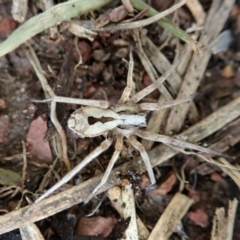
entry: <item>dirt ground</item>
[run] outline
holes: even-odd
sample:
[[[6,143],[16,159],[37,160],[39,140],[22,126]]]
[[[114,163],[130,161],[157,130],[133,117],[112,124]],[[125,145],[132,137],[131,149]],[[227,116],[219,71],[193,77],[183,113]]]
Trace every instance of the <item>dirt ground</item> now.
[[[32,103],[33,98],[40,100],[45,98],[39,79],[26,54],[28,46],[24,44],[0,59],[0,172],[0,217],[10,212],[33,203],[44,191],[52,186],[66,174],[66,165],[58,159],[56,152],[56,141],[51,140],[57,135],[50,121],[49,103]],[[73,34],[59,26],[57,33],[51,39],[49,30],[45,30],[28,41],[36,53],[46,78],[57,95],[79,98],[109,101],[110,106],[115,106],[125,88],[128,70],[129,50],[133,47],[135,93],[151,84],[151,79],[134,48],[135,41],[130,31],[103,32],[96,35],[92,41],[85,38],[76,38]],[[230,176],[225,173],[217,166],[203,161],[196,156],[179,153],[166,161],[164,165],[153,167],[157,183],[153,190],[147,187],[150,183],[148,174],[137,171],[120,172],[120,179],[127,179],[133,184],[136,212],[150,233],[173,197],[179,190],[183,170],[185,178],[183,193],[194,201],[181,221],[181,229],[176,229],[169,239],[210,239],[213,217],[217,208],[222,207],[227,209],[230,199],[240,199],[239,187]],[[222,30],[232,33],[224,41],[229,41],[225,51],[212,55],[205,70],[191,109],[179,131],[171,134],[178,134],[204,119],[217,110],[240,96],[240,57],[239,53],[240,7],[237,2],[231,10],[227,21]],[[101,194],[87,204],[81,203],[37,222],[37,225],[45,239],[123,239],[130,219],[123,219],[111,203],[106,194]],[[73,167],[103,142],[104,137],[88,138],[79,138],[68,129],[67,120],[72,112],[79,108],[79,105],[60,103],[57,108],[57,116],[67,135],[68,155]],[[233,166],[239,165],[240,151],[240,118],[238,117],[197,144],[206,147],[219,142],[217,151],[225,148],[224,153],[232,157],[230,161]],[[184,43],[165,30],[159,24],[155,23],[145,27],[149,39],[157,46],[168,60],[172,63]],[[68,189],[104,172],[113,153],[113,146],[77,174],[72,181],[60,188],[58,192]],[[20,24],[14,20],[11,13],[12,0],[1,0],[0,5],[0,42],[4,41]],[[185,5],[167,18],[185,30],[193,26],[195,19],[190,10]],[[139,155],[126,140],[121,156],[115,166],[120,166],[129,161],[134,161]],[[115,1],[110,5],[81,17],[86,20],[96,19],[103,13],[120,5],[120,1]],[[42,12],[42,4],[29,0],[26,20]],[[233,239],[240,239],[240,211],[238,206],[234,224]],[[18,229],[0,235],[1,240],[22,239],[19,230]],[[148,2],[160,12],[170,6],[163,1],[153,0]],[[156,102],[160,96],[160,92],[156,90],[145,98],[143,102]],[[211,0],[201,0],[203,8],[207,14],[211,5]],[[165,135],[166,118],[162,124],[159,133]],[[82,64],[75,69],[79,59],[79,49],[82,57]],[[84,238],[84,236],[98,235],[98,238]],[[159,143],[154,143],[151,148],[159,147]],[[123,20],[133,16],[123,16],[119,13]],[[53,4],[58,4],[64,1],[56,0]],[[147,114],[147,120],[151,120],[151,114]],[[50,169],[51,174],[44,178]],[[27,166],[23,161],[26,156]]]

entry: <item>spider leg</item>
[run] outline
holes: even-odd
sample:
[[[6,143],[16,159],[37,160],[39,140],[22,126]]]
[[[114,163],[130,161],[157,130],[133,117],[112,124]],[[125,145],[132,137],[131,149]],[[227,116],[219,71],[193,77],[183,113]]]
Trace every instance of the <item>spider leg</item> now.
[[[133,73],[134,63],[131,49],[130,51],[130,55],[129,53],[130,58],[128,71],[127,80],[127,85],[124,90],[121,97],[118,102],[119,105],[123,104],[127,101],[128,101],[129,98],[133,87]]]
[[[69,181],[83,168],[95,158],[101,154],[103,152],[109,148],[113,141],[114,140],[108,139],[106,139],[94,150],[83,159],[83,161],[74,168],[68,173],[58,182],[52,187],[48,190],[40,197],[35,201],[36,203],[39,202],[50,195],[51,194],[56,190]]]
[[[138,136],[144,139],[157,142],[160,142],[171,146],[171,145],[183,148],[193,149],[194,150],[210,154],[220,156],[225,156],[225,155],[215,151],[198,145],[180,140],[172,137],[158,134],[156,134],[141,130],[138,130],[134,133]]]
[[[108,101],[100,100],[94,100],[84,99],[72,98],[57,96],[55,94],[49,85],[46,85],[46,89],[47,91],[52,93],[50,98],[43,100],[32,100],[30,101],[39,103],[52,102],[69,103],[76,104],[80,104],[80,105],[96,107],[103,108],[107,108],[109,107],[109,103]]]
[[[143,103],[139,104],[139,106],[141,110],[150,111],[156,111],[160,110],[174,106],[191,101],[194,97],[194,95],[190,95],[192,96],[189,96],[178,99],[175,100],[162,103]]]
[[[128,139],[131,145],[140,152],[140,154],[144,162],[150,178],[151,184],[155,184],[156,182],[155,178],[151,164],[149,157],[143,145],[138,141],[136,139],[134,136],[130,136]]]
[[[159,78],[153,83],[139,92],[133,96],[130,100],[136,103],[138,102],[146,96],[152,92],[162,84],[170,75],[175,69],[180,61],[178,58],[169,69],[167,72],[166,72]]]
[[[123,137],[120,133],[117,137],[116,143],[115,146],[115,150],[106,170],[102,179],[101,180],[101,181],[93,191],[88,197],[86,201],[84,202],[88,202],[99,189],[106,183],[108,179],[112,169],[118,158],[123,147]]]

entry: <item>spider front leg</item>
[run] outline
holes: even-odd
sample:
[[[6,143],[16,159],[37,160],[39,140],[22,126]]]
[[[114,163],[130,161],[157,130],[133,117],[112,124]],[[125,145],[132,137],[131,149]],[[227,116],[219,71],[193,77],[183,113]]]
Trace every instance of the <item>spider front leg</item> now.
[[[88,202],[99,189],[106,183],[113,168],[122,150],[123,146],[123,137],[120,133],[118,136],[117,134],[117,138],[115,146],[115,150],[113,154],[106,170],[102,178],[100,183],[99,184],[88,197],[86,201],[84,202]]]
[[[50,98],[43,100],[32,100],[32,102],[40,103],[53,102],[65,103],[76,104],[87,106],[89,106],[101,108],[105,109],[109,107],[109,103],[108,101],[100,100],[94,100],[84,99],[72,98],[57,96],[55,94],[49,85],[47,85],[45,86],[46,90],[50,93],[51,98]]]
[[[68,173],[58,182],[52,187],[48,190],[40,197],[35,201],[36,203],[41,201],[42,200],[47,197],[63,185],[69,181],[81,170],[95,158],[101,154],[103,152],[109,148],[113,141],[112,139],[107,139],[103,141],[100,146],[99,146],[83,159],[83,161],[74,168]]]
[[[134,136],[130,136],[128,139],[131,145],[140,152],[140,154],[145,164],[147,171],[149,175],[150,180],[152,185],[156,183],[155,177],[154,174],[152,167],[151,162],[147,153],[143,145],[138,141],[136,139]]]
[[[183,148],[183,149],[185,148],[195,150],[201,152],[219,156],[227,156],[225,155],[215,151],[198,145],[180,140],[172,137],[158,134],[156,134],[141,130],[138,130],[134,133],[138,136],[144,139],[157,142],[160,142],[171,146],[171,145]]]

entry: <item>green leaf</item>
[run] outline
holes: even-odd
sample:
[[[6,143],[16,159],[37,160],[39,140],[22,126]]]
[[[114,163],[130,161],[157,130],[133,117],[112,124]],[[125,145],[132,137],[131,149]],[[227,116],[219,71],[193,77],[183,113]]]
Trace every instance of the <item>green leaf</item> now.
[[[19,186],[21,182],[21,178],[20,175],[10,170],[5,170],[7,169],[0,168],[0,184],[6,186]]]

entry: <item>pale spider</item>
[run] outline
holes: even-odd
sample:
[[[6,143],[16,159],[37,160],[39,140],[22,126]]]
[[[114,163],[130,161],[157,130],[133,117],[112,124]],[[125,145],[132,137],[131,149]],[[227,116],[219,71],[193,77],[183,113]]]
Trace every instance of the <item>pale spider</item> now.
[[[160,110],[166,108],[192,100],[192,96],[181,99],[166,102],[162,104],[156,103],[137,103],[142,99],[161,85],[175,68],[178,63],[177,60],[166,73],[155,82],[150,85],[131,97],[130,96],[133,86],[133,77],[132,79],[134,65],[131,50],[130,52],[130,57],[128,74],[127,79],[127,84],[116,106],[109,108],[109,103],[105,101],[78,99],[68,98],[56,96],[50,99],[43,100],[42,102],[53,101],[57,102],[74,103],[84,105],[88,105],[88,107],[83,107],[78,109],[73,113],[68,121],[68,128],[81,137],[94,137],[104,135],[106,139],[94,150],[82,160],[83,161],[68,173],[57,183],[36,200],[37,203],[69,181],[83,168],[94,159],[110,147],[116,138],[115,149],[108,166],[102,179],[98,186],[93,191],[91,195],[92,196],[106,183],[113,167],[118,158],[123,147],[123,138],[125,137],[133,147],[139,151],[148,172],[151,184],[155,184],[156,181],[149,157],[144,147],[136,138],[137,137],[166,144],[170,146],[172,145],[177,147],[186,148],[215,155],[222,155],[219,153],[209,149],[168,136],[151,133],[141,129],[146,126],[146,111],[151,111]],[[88,119],[90,117],[95,118],[96,122],[90,126]],[[105,121],[100,121],[105,118]],[[53,92],[50,87],[49,90]]]

